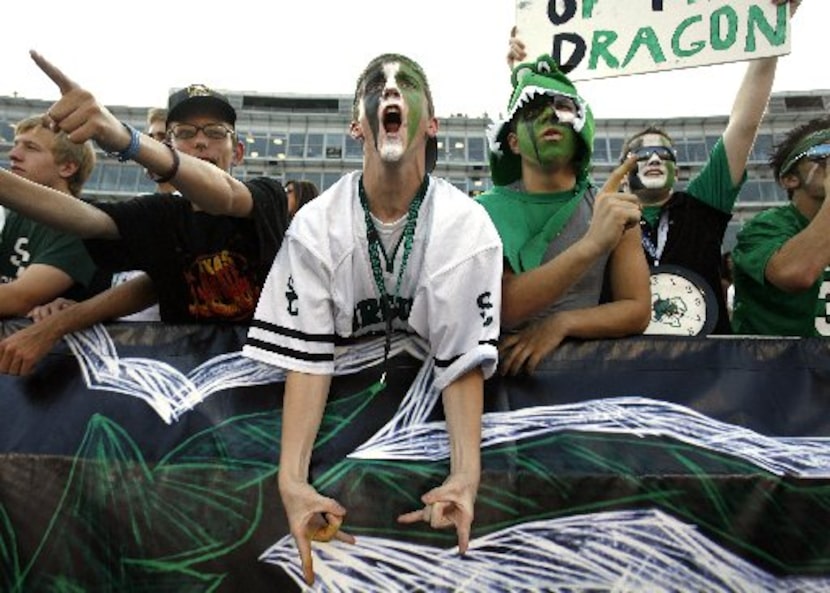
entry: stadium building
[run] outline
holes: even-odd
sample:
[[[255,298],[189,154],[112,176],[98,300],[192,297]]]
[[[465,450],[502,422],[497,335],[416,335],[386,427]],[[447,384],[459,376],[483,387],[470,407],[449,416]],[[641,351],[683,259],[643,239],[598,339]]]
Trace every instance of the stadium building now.
[[[352,104],[352,96],[304,96],[287,94],[273,95],[224,91],[238,112],[237,131],[247,147],[243,165],[234,169],[234,174],[241,179],[264,175],[285,179],[308,179],[324,189],[333,184],[343,173],[361,167],[362,147],[348,135]],[[782,203],[787,197],[773,180],[766,161],[770,149],[780,136],[795,125],[830,112],[830,90],[801,92],[782,92],[773,94],[750,159],[747,181],[739,197],[725,245],[729,249],[741,222],[759,210]],[[673,138],[678,154],[680,185],[689,180],[704,163],[709,151],[727,124],[727,114],[704,117],[676,118],[658,120],[636,119],[598,119],[594,149],[594,179],[600,185],[618,162],[624,138],[649,125],[661,126]],[[436,173],[472,195],[490,188],[485,131],[491,120],[488,116],[470,117],[463,113],[440,117],[439,155]],[[122,163],[100,152],[97,166],[85,188],[85,196],[92,200],[115,200],[151,191],[154,186],[135,163]],[[22,118],[46,111],[53,102],[15,97],[0,97],[0,163],[8,167],[7,155],[12,143],[14,124]],[[148,107],[112,106],[111,110],[122,120],[140,129],[144,128]]]

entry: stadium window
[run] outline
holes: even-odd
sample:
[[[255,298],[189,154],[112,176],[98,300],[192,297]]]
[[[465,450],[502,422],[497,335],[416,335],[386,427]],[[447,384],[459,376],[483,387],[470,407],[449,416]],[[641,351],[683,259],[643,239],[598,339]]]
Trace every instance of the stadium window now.
[[[243,142],[245,143],[245,155],[253,158],[266,158],[268,148],[267,135],[265,134],[257,134],[250,133],[242,135]]]
[[[345,135],[345,154],[347,159],[362,159],[363,153],[362,144],[358,141],[353,138],[349,135]]]
[[[448,156],[448,160],[457,162],[466,160],[466,143],[464,138],[459,136],[451,136],[449,139]]]
[[[308,158],[321,158],[323,154],[324,135],[321,133],[309,133],[307,137],[308,138],[305,156]]]
[[[610,161],[607,143],[607,139],[604,137],[595,137],[594,139],[592,160],[595,162],[608,162]]]
[[[333,134],[326,134],[325,141],[325,159],[338,159],[342,158],[343,148],[344,134]]]
[[[758,135],[753,146],[749,160],[766,163],[773,147],[772,135],[763,133]]]
[[[130,163],[120,166],[119,191],[126,191],[132,193],[138,193],[139,179],[141,177],[147,177],[143,170],[134,164]]]
[[[288,146],[287,155],[290,157],[303,159],[305,153],[305,141],[306,137],[305,134],[299,133],[291,133],[288,138]]]
[[[478,136],[474,137],[467,138],[467,144],[468,158],[470,162],[479,163],[486,162],[485,143],[485,138]]]
[[[103,191],[116,191],[119,187],[118,183],[119,169],[121,168],[119,164],[102,163],[100,166],[101,170],[101,176],[99,182],[99,189]]]
[[[268,145],[268,149],[267,156],[280,160],[286,158],[287,142],[287,138],[285,134],[272,134],[270,143]]]

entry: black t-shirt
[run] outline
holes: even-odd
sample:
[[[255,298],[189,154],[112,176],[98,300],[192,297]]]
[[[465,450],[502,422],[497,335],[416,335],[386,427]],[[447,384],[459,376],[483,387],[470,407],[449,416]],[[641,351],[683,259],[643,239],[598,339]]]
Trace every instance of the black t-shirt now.
[[[186,198],[168,194],[140,196],[123,202],[97,204],[116,222],[121,238],[117,240],[90,240],[85,243],[96,264],[109,271],[143,270],[151,277],[157,290],[161,320],[168,323],[219,322],[245,322],[252,318],[263,285],[288,225],[287,199],[283,187],[275,180],[263,177],[245,182],[253,197],[253,210],[249,218],[213,215],[195,210]]]
[[[660,258],[660,264],[681,266],[698,274],[708,283],[717,301],[718,309],[718,320],[712,334],[732,334],[725,300],[720,281],[721,247],[726,229],[731,215],[708,205],[686,192],[675,192],[663,208],[663,212],[668,212],[668,230],[665,247]],[[641,231],[656,245],[658,229],[643,221]],[[654,265],[654,258],[645,250],[649,265]]]

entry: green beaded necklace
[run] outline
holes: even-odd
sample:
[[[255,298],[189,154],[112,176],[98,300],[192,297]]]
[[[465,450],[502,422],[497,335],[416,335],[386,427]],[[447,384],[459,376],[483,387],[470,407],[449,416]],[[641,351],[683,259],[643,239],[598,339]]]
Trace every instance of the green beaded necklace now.
[[[392,311],[393,302],[397,302],[408,261],[412,248],[420,206],[426,193],[430,177],[425,176],[423,181],[409,207],[403,232],[390,257],[387,255],[371,216],[362,176],[359,181],[359,195],[364,214],[367,233],[368,252],[372,268],[373,276],[380,300],[383,317],[385,324],[385,343],[384,348],[383,371],[380,380],[370,387],[370,391],[376,392],[385,388],[387,364],[391,345],[393,316]],[[381,255],[386,263],[386,269],[389,273],[393,272],[395,257],[401,244],[403,244],[403,252],[401,264],[396,281],[394,295],[389,295],[386,290],[381,263]]]

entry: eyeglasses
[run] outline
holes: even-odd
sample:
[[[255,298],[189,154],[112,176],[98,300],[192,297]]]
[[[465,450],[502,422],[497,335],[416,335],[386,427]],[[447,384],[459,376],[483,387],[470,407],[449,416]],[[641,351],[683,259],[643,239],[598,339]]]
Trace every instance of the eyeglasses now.
[[[647,161],[655,154],[660,160],[676,162],[676,156],[674,150],[668,147],[660,145],[655,146],[643,146],[631,152],[637,157],[637,161]]]
[[[573,98],[560,95],[540,95],[531,100],[530,102],[521,108],[520,117],[526,121],[533,120],[541,116],[547,107],[551,106],[555,114],[558,121],[564,123],[573,123],[577,116],[578,108]]]
[[[180,140],[188,140],[193,139],[201,130],[208,139],[221,140],[234,133],[233,130],[220,123],[213,123],[202,126],[197,126],[189,124],[177,124],[172,127],[170,132],[173,137]]]

